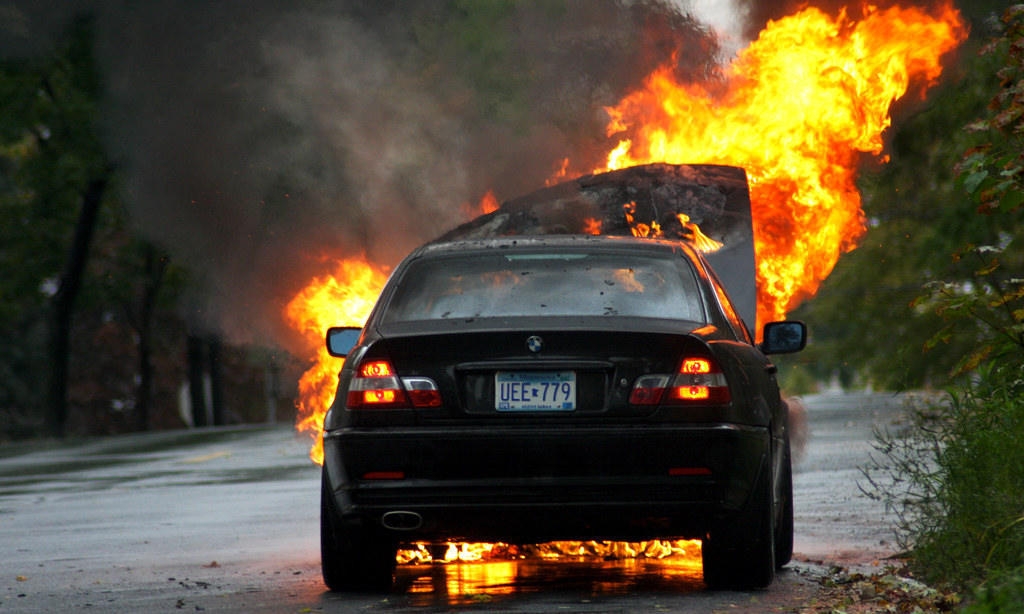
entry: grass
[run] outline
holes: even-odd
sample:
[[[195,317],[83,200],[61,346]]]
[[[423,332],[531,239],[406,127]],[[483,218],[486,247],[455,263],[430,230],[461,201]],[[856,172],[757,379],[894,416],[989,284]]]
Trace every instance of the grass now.
[[[900,538],[909,555],[910,568],[918,578],[968,594],[969,612],[1020,612],[1024,587],[1024,373],[1011,363],[989,363],[978,370],[977,376],[954,391],[946,402],[911,408],[909,424],[901,431],[878,433],[875,448],[880,454],[864,471],[868,484],[866,494],[883,501],[897,513]]]

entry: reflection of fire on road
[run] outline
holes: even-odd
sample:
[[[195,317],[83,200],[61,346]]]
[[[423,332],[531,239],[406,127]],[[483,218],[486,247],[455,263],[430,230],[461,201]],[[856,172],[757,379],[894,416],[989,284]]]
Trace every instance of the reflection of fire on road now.
[[[598,557],[612,559],[641,558],[661,559],[674,556],[700,559],[701,542],[697,540],[653,540],[644,542],[567,541],[520,545],[482,543],[470,544],[450,544],[443,550],[433,550],[423,543],[399,551],[398,558],[400,563],[450,562],[460,561],[464,562],[484,560],[558,560],[587,559]]]
[[[890,125],[889,106],[907,92],[912,79],[930,87],[941,74],[940,58],[962,41],[967,32],[958,12],[947,4],[933,15],[920,8],[856,9],[831,17],[813,7],[772,23],[726,68],[724,81],[702,84],[676,83],[670,62],[647,78],[644,86],[609,109],[608,135],[618,141],[607,157],[607,170],[654,162],[726,164],[745,168],[749,178],[757,260],[757,321],[780,320],[803,299],[813,295],[843,252],[853,249],[864,230],[859,196],[854,181],[859,155],[882,153],[882,132]],[[286,307],[286,321],[308,339],[315,364],[301,377],[298,428],[313,437],[312,460],[322,464],[321,432],[324,413],[332,401],[339,363],[321,348],[327,326],[362,326],[387,275],[386,269],[359,258],[336,263],[335,269],[311,281]],[[680,217],[679,223],[697,237],[703,236],[698,228]],[[480,209],[492,211],[496,202],[491,194]],[[600,223],[594,219],[586,232],[600,233]],[[637,219],[634,229],[643,223],[652,232],[649,222]]]

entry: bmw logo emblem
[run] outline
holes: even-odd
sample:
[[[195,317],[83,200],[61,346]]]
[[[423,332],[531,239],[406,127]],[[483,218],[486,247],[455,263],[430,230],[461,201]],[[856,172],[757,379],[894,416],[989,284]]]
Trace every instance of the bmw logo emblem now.
[[[534,353],[539,353],[543,348],[543,339],[539,336],[530,336],[526,341],[527,348]]]

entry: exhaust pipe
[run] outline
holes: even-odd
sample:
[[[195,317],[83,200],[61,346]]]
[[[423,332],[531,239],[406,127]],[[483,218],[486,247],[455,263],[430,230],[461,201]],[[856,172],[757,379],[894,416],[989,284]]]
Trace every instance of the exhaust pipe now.
[[[384,527],[391,530],[402,531],[410,531],[415,530],[421,527],[423,523],[423,519],[418,513],[410,511],[390,511],[383,515],[381,521]]]

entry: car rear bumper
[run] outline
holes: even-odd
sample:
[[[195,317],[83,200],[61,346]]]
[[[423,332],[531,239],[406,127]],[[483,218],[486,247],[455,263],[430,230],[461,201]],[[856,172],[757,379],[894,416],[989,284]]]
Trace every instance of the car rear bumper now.
[[[407,541],[447,540],[535,542],[559,539],[645,539],[657,537],[699,537],[719,523],[742,521],[754,483],[768,468],[770,438],[767,428],[727,424],[711,425],[584,426],[548,428],[468,428],[341,430],[325,434],[325,471],[343,521],[391,526]]]

